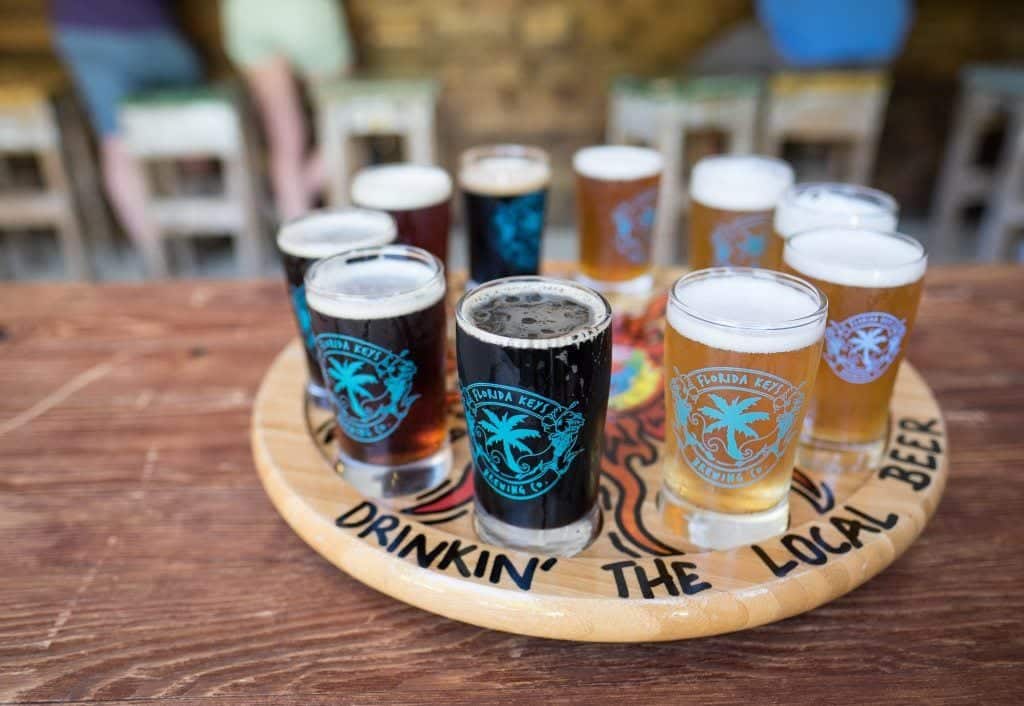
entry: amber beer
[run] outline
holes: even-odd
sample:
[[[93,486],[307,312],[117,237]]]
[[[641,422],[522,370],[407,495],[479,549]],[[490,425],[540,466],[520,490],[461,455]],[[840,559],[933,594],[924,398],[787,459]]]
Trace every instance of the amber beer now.
[[[664,523],[680,532],[688,542],[704,548],[724,549],[761,540],[785,530],[788,520],[788,500],[797,438],[816,376],[827,314],[827,301],[820,291],[801,279],[768,270],[745,268],[715,268],[693,272],[677,281],[671,290],[666,319],[666,394],[667,424],[661,507]]]
[[[797,233],[824,226],[838,226],[892,231],[896,229],[898,210],[897,202],[889,195],[879,190],[853,184],[826,182],[810,182],[793,185],[781,196],[775,210],[773,226],[773,235],[769,243],[768,259],[781,269],[785,241]]]
[[[315,263],[307,273],[305,283],[319,365],[334,406],[340,458],[346,479],[367,495],[388,496],[420,492],[444,480],[451,463],[445,415],[445,351],[446,347],[445,276],[440,260],[421,249],[397,244],[350,251]]]
[[[311,265],[317,260],[351,249],[390,243],[395,239],[395,223],[388,214],[382,212],[352,208],[316,211],[284,224],[278,232],[277,243],[283,262],[289,298],[306,354],[309,372],[308,393],[311,399],[320,406],[327,407],[329,399],[316,357],[314,340],[304,288],[304,277]]]
[[[689,264],[695,270],[711,267],[732,266],[779,268],[781,251],[772,250],[772,212],[783,192],[794,183],[793,169],[783,160],[759,155],[720,155],[701,159],[693,168],[690,181],[689,244]]]
[[[652,283],[651,249],[655,222],[658,191],[663,160],[659,153],[651,149],[628,146],[592,146],[577,151],[573,159],[577,191],[577,218],[580,242],[580,281],[601,291],[640,293],[649,291]]]
[[[922,245],[911,237],[888,231],[827,227],[799,233],[787,241],[784,253],[785,268],[822,288],[830,302],[828,322],[816,388],[810,402],[804,428],[804,445],[825,450],[860,451],[876,457],[884,442],[888,423],[888,408],[898,370],[915,318],[921,294],[927,258]],[[818,456],[807,453],[809,460]]]
[[[405,163],[395,163],[364,168],[354,175],[350,189],[353,203],[364,208],[386,211],[394,218],[397,226],[397,242],[422,248],[434,255],[447,267],[449,235],[451,220],[452,180],[446,171],[436,166]]]

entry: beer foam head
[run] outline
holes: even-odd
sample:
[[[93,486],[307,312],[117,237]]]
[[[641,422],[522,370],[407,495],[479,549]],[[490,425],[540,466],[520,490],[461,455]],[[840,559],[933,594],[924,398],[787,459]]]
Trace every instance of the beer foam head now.
[[[453,183],[447,172],[435,166],[401,163],[370,167],[360,170],[353,178],[350,191],[352,200],[355,204],[368,208],[390,211],[412,210],[435,205],[450,199]]]
[[[825,227],[799,233],[786,242],[783,259],[790,268],[808,277],[840,285],[869,288],[897,287],[913,283],[923,277],[928,259],[921,244],[908,236],[892,232],[840,227]]]
[[[495,280],[468,292],[459,303],[457,310],[458,325],[466,333],[482,341],[507,348],[531,348],[542,349],[563,347],[588,341],[607,329],[611,320],[611,309],[606,300],[593,290],[572,282],[545,277],[527,276]],[[498,332],[499,327],[508,331],[519,331],[522,335]]]
[[[393,318],[424,310],[439,301],[445,294],[445,280],[443,267],[439,261],[427,252],[411,246],[383,246],[349,251],[317,262],[308,271],[305,282],[308,306],[322,314],[340,319],[361,320]]]
[[[393,241],[396,235],[396,226],[391,216],[385,212],[353,208],[316,211],[284,224],[278,232],[277,243],[280,250],[293,256],[310,259],[319,259],[352,249],[387,244]]]
[[[809,183],[795,185],[783,195],[776,208],[774,219],[774,230],[785,239],[799,232],[823,226],[854,226],[886,231],[895,230],[897,220],[897,205],[892,197],[878,190],[851,184],[833,183]]]
[[[758,155],[720,155],[702,158],[693,168],[690,179],[690,197],[705,205],[719,210],[740,211],[764,211],[773,209],[784,192],[793,184],[794,176],[792,168],[782,160]]]
[[[573,159],[573,165],[576,172],[583,176],[602,181],[627,181],[652,177],[661,173],[663,166],[663,159],[660,153],[649,148],[620,145],[601,145],[583,148],[576,152]]]
[[[471,159],[464,163],[459,173],[459,178],[462,188],[474,193],[496,196],[511,196],[538,191],[546,186],[550,179],[550,167],[546,162],[526,155],[504,154],[499,153]]]
[[[668,324],[684,337],[714,348],[746,353],[777,353],[804,348],[820,341],[824,334],[827,306],[824,295],[803,280],[778,273],[749,268],[717,268],[699,271],[683,277],[674,285],[667,313]]]

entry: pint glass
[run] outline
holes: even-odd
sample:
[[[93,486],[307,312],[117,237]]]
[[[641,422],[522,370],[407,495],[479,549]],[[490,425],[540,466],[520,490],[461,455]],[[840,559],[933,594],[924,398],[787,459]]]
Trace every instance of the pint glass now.
[[[512,547],[562,555],[577,554],[591,541],[601,526],[597,498],[606,407],[609,394],[611,359],[611,308],[597,292],[572,282],[539,277],[516,277],[493,281],[468,292],[457,305],[457,354],[459,378],[474,469],[475,526],[484,541]]]
[[[426,249],[447,266],[448,246],[451,221],[451,202],[452,183],[448,173],[439,167],[406,163],[397,163],[364,168],[354,175],[351,186],[351,197],[354,205],[388,212],[395,220],[397,227],[397,242]]]
[[[316,357],[314,339],[305,295],[304,278],[309,267],[317,260],[351,249],[391,243],[395,237],[395,224],[389,215],[382,212],[350,208],[326,211],[316,211],[284,224],[277,234],[277,245],[282,257],[290,301],[306,353],[309,375],[307,390],[311,399],[323,408],[328,406],[329,399]]]
[[[508,276],[538,274],[541,244],[550,171],[548,156],[543,150],[519,145],[496,145],[470,149],[462,154],[459,181],[464,196],[465,212],[470,258],[470,287],[490,280]]]
[[[897,373],[916,314],[922,290],[927,258],[922,245],[911,237],[888,231],[829,227],[802,232],[787,240],[783,258],[786,269],[812,282],[828,296],[830,307],[823,354],[805,422],[803,442],[810,452],[800,454],[801,463],[816,457],[812,449],[862,452],[874,460],[884,445],[888,422],[888,411]],[[813,460],[808,465],[818,467]]]
[[[747,268],[714,268],[694,272],[679,279],[671,290],[666,317],[666,444],[660,505],[664,522],[697,546],[721,550],[757,541],[781,533],[788,524],[788,496],[798,435],[818,368],[828,302],[818,289],[798,278],[767,270]]]
[[[419,492],[440,482],[447,474],[451,461],[445,417],[445,361],[446,329],[444,269],[439,260],[423,250],[409,246],[391,245],[350,251],[315,263],[307,273],[305,283],[318,361],[335,410],[340,453],[346,479],[367,495],[388,496]]]
[[[809,182],[794,185],[781,196],[775,210],[773,229],[774,234],[769,243],[769,257],[776,268],[781,268],[783,248],[786,240],[799,232],[825,226],[837,226],[892,231],[896,229],[898,206],[895,200],[885,192],[854,184],[823,182]]]
[[[634,293],[646,293],[652,286],[651,263],[652,237],[655,225],[658,190],[663,163],[660,153],[650,149],[628,146],[593,146],[576,151],[573,161],[577,188],[577,217],[580,247],[580,281],[600,291]]]
[[[712,267],[733,266],[778,268],[780,253],[770,249],[773,210],[784,191],[794,183],[793,169],[784,161],[770,157],[754,155],[718,155],[701,159],[693,168],[690,181],[689,242],[689,262],[691,269],[696,270]]]

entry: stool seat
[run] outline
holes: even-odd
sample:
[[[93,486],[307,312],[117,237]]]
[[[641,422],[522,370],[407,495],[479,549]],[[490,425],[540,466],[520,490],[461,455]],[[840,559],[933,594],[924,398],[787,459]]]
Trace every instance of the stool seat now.
[[[1024,97],[1024,66],[970,65],[961,70],[961,80],[968,89],[977,90],[1008,96]]]
[[[621,95],[667,101],[679,100],[686,101],[714,100],[738,97],[757,97],[762,90],[763,82],[759,77],[743,75],[719,75],[715,76],[691,76],[644,78],[629,76],[620,77],[614,80],[612,91]]]

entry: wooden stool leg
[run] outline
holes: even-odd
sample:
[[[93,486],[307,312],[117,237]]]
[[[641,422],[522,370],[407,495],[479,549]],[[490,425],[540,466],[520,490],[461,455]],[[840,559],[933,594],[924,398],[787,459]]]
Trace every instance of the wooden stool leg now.
[[[747,154],[754,152],[756,123],[756,101],[749,104],[738,105],[729,125],[729,140],[728,151],[732,153]]]
[[[621,113],[621,102],[619,98],[613,95],[609,99],[608,122],[606,132],[606,139],[608,144],[625,144],[627,139]]]
[[[248,171],[244,157],[236,156],[225,160],[225,197],[231,202],[237,205],[241,215],[240,222],[234,236],[239,270],[244,277],[255,277],[259,275],[262,262],[262,246],[257,207],[255,201],[253,192],[248,181]]]
[[[682,186],[681,173],[684,150],[684,129],[681,121],[662,119],[658,131],[656,148],[661,152],[664,161],[659,190],[659,199],[654,233],[653,260],[656,266],[668,266],[675,262],[679,251],[679,224],[681,208],[681,200],[680,195]]]
[[[418,164],[434,164],[433,137],[433,120],[429,111],[424,111],[423,115],[411,125],[405,136],[405,151],[407,159],[411,162]]]
[[[1012,112],[1008,127],[1006,140],[997,169],[995,184],[986,207],[979,234],[979,259],[983,262],[995,262],[1005,257],[1013,227],[1024,224],[1024,202],[1021,195],[1024,191],[1024,102]]]
[[[78,224],[65,167],[57,146],[40,153],[40,161],[44,180],[49,191],[59,196],[61,202],[60,213],[55,223],[68,274],[78,279],[94,279],[94,271],[85,250],[81,231]]]
[[[349,167],[348,151],[350,140],[343,122],[337,115],[339,109],[325,106],[321,111],[320,137],[327,183],[326,189],[328,205],[336,208],[349,205],[348,179]]]

